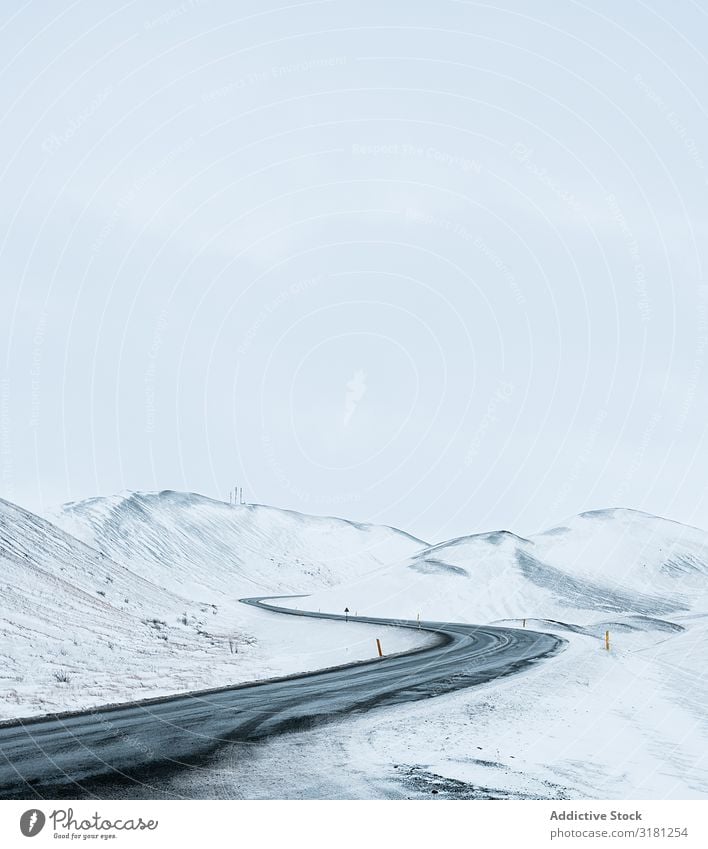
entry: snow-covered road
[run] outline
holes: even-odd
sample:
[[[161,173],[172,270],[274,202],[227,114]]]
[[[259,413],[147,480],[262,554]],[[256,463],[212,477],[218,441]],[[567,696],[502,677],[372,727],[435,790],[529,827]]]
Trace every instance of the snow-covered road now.
[[[308,727],[350,711],[410,702],[450,692],[512,674],[564,648],[565,640],[559,636],[514,628],[362,617],[352,617],[340,627],[356,627],[357,622],[384,627],[420,628],[437,636],[432,645],[371,661],[257,683],[120,707],[0,726],[0,796],[9,797],[108,796],[115,781],[122,783],[121,795],[126,795],[126,783],[144,784],[145,768],[151,765],[151,781],[159,785],[159,772],[200,763],[224,742],[261,740],[284,730]],[[283,608],[268,604],[260,597],[241,600],[245,603],[276,613],[339,620],[345,616]]]

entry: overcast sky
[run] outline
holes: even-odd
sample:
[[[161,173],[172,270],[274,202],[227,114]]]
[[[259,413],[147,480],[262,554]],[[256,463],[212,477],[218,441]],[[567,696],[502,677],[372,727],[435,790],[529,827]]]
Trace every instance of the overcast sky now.
[[[230,486],[240,484],[248,501],[399,526],[431,541],[501,527],[529,534],[588,508],[630,506],[708,528],[708,379],[707,189],[708,185],[707,11],[698,2],[386,2],[219,2],[12,2],[3,3],[0,37],[0,495],[39,511],[60,502],[127,489],[181,489],[227,499]]]

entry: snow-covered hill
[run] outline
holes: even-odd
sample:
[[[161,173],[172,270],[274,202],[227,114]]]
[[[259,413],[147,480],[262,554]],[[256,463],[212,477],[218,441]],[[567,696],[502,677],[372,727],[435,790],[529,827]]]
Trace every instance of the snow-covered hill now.
[[[390,782],[392,795],[464,798],[703,798],[708,794],[708,771],[703,754],[708,748],[708,678],[708,533],[636,511],[615,509],[582,514],[549,531],[524,539],[505,531],[470,536],[427,547],[369,579],[315,594],[311,604],[336,611],[346,605],[365,614],[492,622],[561,633],[568,642],[567,649],[532,672],[443,697],[440,704],[420,702],[389,711],[384,717],[359,717],[336,737],[344,742],[335,749],[329,742],[336,732],[310,733],[297,747],[312,754],[301,768],[316,786],[326,786],[323,781],[342,760],[352,761],[352,773],[361,785],[345,791],[354,796],[368,797]],[[268,771],[268,751],[275,758],[288,757],[288,739],[272,741],[258,768]],[[610,651],[605,650],[604,631],[610,631]]]
[[[333,622],[308,622],[266,614],[237,603],[241,595],[288,592],[328,586],[376,567],[384,558],[416,549],[421,542],[389,529],[305,516],[268,508],[234,508],[194,495],[166,493],[159,495],[130,495],[72,505],[59,514],[62,521],[83,535],[83,541],[34,514],[0,499],[0,719],[130,700],[211,687],[327,666],[374,656],[376,633],[370,628],[346,629]],[[392,629],[387,635],[388,651],[402,650],[422,641],[413,633]]]
[[[583,513],[560,526],[533,537],[534,548],[538,559],[579,579],[600,583],[624,595],[630,594],[662,600],[668,605],[691,606],[704,601],[708,591],[708,535],[706,531],[638,511],[623,509],[609,509]]]
[[[426,543],[393,528],[356,523],[336,518],[316,517],[260,505],[230,505],[195,494],[169,491],[158,493],[131,493],[67,504],[51,517],[64,529],[160,585],[194,597],[206,597],[218,593],[230,597],[273,592],[305,592],[356,580],[416,551]]]
[[[201,623],[209,621],[212,609],[181,599],[146,580],[35,515],[5,501],[0,501],[0,647],[1,659],[0,719],[71,706],[79,690],[84,703],[100,703],[136,690],[165,690],[161,678],[170,684],[184,687],[195,678],[191,668],[207,658],[214,645],[199,633]],[[233,640],[245,640],[231,621],[229,630]],[[178,614],[185,622],[177,623]]]
[[[478,622],[530,618],[584,623],[624,613],[654,619],[688,612],[697,606],[708,610],[708,534],[700,530],[635,511],[618,509],[581,514],[556,528],[526,539],[506,531],[477,534],[429,546],[373,575],[315,595],[318,608],[337,610],[345,606],[373,615],[384,614],[404,617],[441,618]]]

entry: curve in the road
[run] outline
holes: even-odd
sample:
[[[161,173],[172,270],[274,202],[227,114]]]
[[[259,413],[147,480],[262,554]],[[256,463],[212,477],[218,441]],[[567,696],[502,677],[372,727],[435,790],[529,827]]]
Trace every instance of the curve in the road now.
[[[223,742],[254,741],[282,731],[311,726],[343,713],[428,698],[508,675],[561,650],[566,642],[558,636],[521,629],[350,616],[349,621],[425,630],[436,635],[435,644],[375,660],[205,692],[151,700],[135,704],[10,723],[0,726],[0,797],[30,798],[37,795],[52,798],[59,788],[91,793],[92,783],[103,777],[137,777],[148,765],[169,768],[200,763]],[[242,598],[241,602],[279,614],[342,620],[345,616],[290,609],[266,603],[283,597]]]

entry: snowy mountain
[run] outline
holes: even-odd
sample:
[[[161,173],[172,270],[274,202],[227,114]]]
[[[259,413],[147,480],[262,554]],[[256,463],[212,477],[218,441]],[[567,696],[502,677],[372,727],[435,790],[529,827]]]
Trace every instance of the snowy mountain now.
[[[167,491],[159,493],[128,493],[108,498],[96,498],[66,505],[52,517],[64,529],[156,583],[192,597],[203,597],[218,593],[230,597],[272,592],[305,592],[358,579],[418,550],[426,543],[398,530],[333,518],[316,517],[259,505],[230,505],[195,494]]]
[[[71,505],[59,513],[59,520],[81,534],[82,540],[32,513],[0,499],[0,719],[130,700],[219,686],[342,663],[373,656],[375,635],[366,628],[348,631],[328,622],[303,622],[264,613],[237,603],[246,594],[288,593],[329,586],[377,567],[386,558],[415,550],[421,542],[395,530],[330,519],[321,519],[263,507],[231,507],[190,493],[132,494]],[[391,651],[408,648],[422,641],[417,635],[393,629],[387,640]]]
[[[362,717],[347,726],[344,753],[337,749],[337,759],[352,760],[375,788],[388,781],[397,793],[446,793],[451,798],[485,798],[706,799],[708,772],[703,754],[708,747],[708,678],[708,533],[636,511],[616,509],[581,514],[546,532],[524,539],[505,531],[474,535],[430,546],[384,570],[376,579],[317,593],[310,604],[334,612],[347,605],[366,614],[491,622],[560,633],[567,641],[566,649],[530,674],[445,696],[443,705],[419,702],[379,717]],[[302,769],[328,776],[335,767],[325,734],[312,734],[300,747],[314,754]],[[281,757],[288,741],[276,741],[271,750]],[[610,650],[605,648],[605,631],[610,632]]]
[[[190,493],[133,493],[69,504],[53,515],[56,525],[0,500],[0,719],[207,688],[371,657],[376,633],[373,627],[274,615],[238,604],[241,595],[311,592],[303,607],[393,617],[503,623],[564,634],[568,648],[533,672],[444,697],[440,707],[429,702],[396,708],[373,722],[364,716],[348,726],[351,759],[364,749],[382,772],[375,779],[400,782],[401,770],[432,786],[481,787],[492,797],[703,797],[708,790],[708,773],[696,759],[707,743],[705,657],[708,604],[708,533],[632,510],[605,510],[583,514],[527,539],[506,531],[477,534],[431,545],[394,529],[304,515],[262,506],[231,506]],[[408,648],[426,636],[391,628],[386,636],[388,652]],[[331,771],[327,731],[307,768]],[[611,651],[605,651],[604,630],[611,631]],[[415,738],[415,760],[408,764]]]
[[[708,532],[638,511],[623,509],[609,509],[583,513],[560,526],[533,537],[534,548],[539,559],[580,579],[599,582],[619,593],[660,599],[670,606],[692,606],[705,598],[708,591]]]
[[[66,707],[73,702],[69,694],[78,688],[84,690],[85,701],[98,703],[135,687],[160,690],[158,675],[184,686],[187,677],[194,678],[191,668],[208,654],[207,640],[200,636],[198,623],[206,620],[211,611],[170,594],[40,518],[8,502],[0,501],[0,638],[2,650],[0,718]],[[186,620],[181,626],[176,622],[179,614]],[[235,640],[237,632],[232,622],[231,634]]]
[[[526,539],[504,530],[473,535],[422,548],[413,555],[387,567],[369,579],[316,594],[316,605],[336,611],[345,605],[373,615],[384,614],[404,617],[441,618],[478,622],[514,619],[553,619],[580,624],[623,613],[655,619],[688,612],[695,607],[708,608],[708,534],[704,531],[632,510],[615,509],[581,514],[562,525]]]

